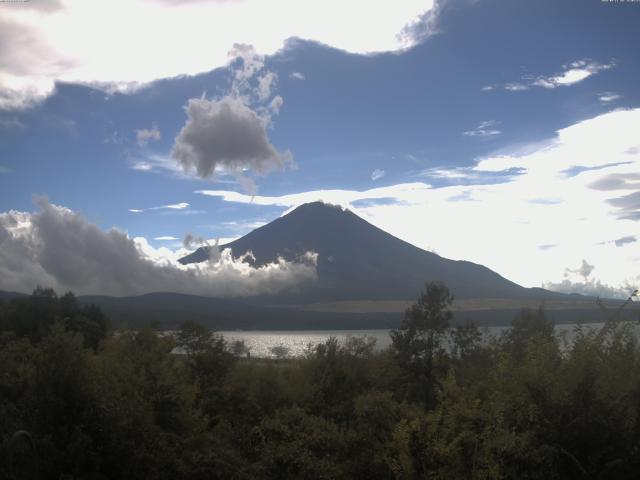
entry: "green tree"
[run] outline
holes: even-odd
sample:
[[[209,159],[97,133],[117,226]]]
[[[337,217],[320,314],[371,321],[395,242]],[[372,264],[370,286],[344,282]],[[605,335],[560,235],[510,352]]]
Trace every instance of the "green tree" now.
[[[420,401],[427,407],[433,406],[435,399],[435,389],[438,375],[442,373],[445,353],[443,341],[451,319],[453,315],[449,308],[454,300],[447,286],[440,282],[429,282],[415,303],[406,310],[404,319],[399,328],[391,331],[392,344],[398,362],[405,374],[404,383],[406,389],[405,394],[406,398]]]

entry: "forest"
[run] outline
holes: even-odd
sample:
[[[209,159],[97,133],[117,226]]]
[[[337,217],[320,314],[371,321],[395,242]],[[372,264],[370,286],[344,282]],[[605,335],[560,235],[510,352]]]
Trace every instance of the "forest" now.
[[[443,283],[428,283],[397,329],[392,331],[392,347],[378,353],[368,338],[352,338],[343,344],[334,339],[308,348],[305,357],[288,359],[248,359],[241,349],[203,326],[186,320],[176,335],[167,335],[150,324],[134,331],[113,327],[99,308],[79,304],[72,292],[59,296],[52,290],[37,288],[31,296],[0,302],[0,479],[319,479],[636,479],[640,470],[640,348],[635,323],[615,315],[598,331],[577,324],[571,341],[556,334],[543,309],[522,309],[505,333],[487,341],[473,324],[452,326],[451,295]]]

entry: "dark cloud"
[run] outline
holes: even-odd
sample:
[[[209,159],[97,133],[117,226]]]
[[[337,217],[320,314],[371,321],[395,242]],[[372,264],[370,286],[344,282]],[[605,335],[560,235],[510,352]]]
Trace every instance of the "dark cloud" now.
[[[190,99],[186,107],[187,121],[175,140],[172,155],[186,172],[194,171],[200,178],[211,178],[217,169],[239,175],[248,170],[260,174],[264,174],[276,168],[282,168],[288,163],[292,162],[291,154],[278,152],[268,139],[266,121],[241,101],[230,97],[226,97],[220,100]]]
[[[276,293],[283,290],[295,290],[299,285],[316,279],[315,256],[308,254],[304,262],[294,263],[280,259],[263,267],[253,268],[241,259],[234,259],[229,250],[219,252],[209,262],[191,267],[182,266],[173,259],[170,250],[155,251],[142,239],[131,239],[125,233],[112,229],[105,232],[70,210],[49,204],[46,200],[38,200],[40,211],[33,214],[16,212],[0,213],[0,289],[29,292],[37,285],[49,286],[61,290],[71,290],[81,294],[131,295],[160,291],[169,291],[218,297],[241,296]]]
[[[633,193],[619,197],[607,200],[608,203],[613,206],[618,208],[617,214],[617,218],[621,219],[636,220],[640,220],[640,190]]]
[[[588,186],[593,189],[606,191],[611,190],[640,190],[640,173],[618,173],[616,174],[609,174],[589,184]],[[612,164],[616,166],[620,164]]]
[[[571,273],[578,274],[585,278],[586,279],[591,273],[594,269],[595,267],[594,265],[590,265],[587,261],[583,259],[580,267],[576,269],[572,269],[566,268],[565,270],[565,274]]]

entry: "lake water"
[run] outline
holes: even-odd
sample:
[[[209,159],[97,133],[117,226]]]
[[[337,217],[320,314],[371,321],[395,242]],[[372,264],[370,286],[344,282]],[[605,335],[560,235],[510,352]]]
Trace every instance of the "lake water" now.
[[[282,346],[286,348],[290,357],[303,356],[309,345],[316,345],[324,342],[331,337],[336,337],[340,342],[344,342],[350,337],[368,337],[376,339],[375,350],[383,350],[391,345],[390,330],[386,329],[372,330],[331,330],[309,331],[218,331],[230,344],[237,340],[243,341],[250,350],[251,357],[265,358],[272,357],[271,348]],[[485,340],[500,336],[508,327],[486,327],[481,329]],[[556,325],[556,334],[565,335],[570,342],[574,335],[575,324]],[[584,323],[582,328],[599,329],[604,324],[598,323]]]

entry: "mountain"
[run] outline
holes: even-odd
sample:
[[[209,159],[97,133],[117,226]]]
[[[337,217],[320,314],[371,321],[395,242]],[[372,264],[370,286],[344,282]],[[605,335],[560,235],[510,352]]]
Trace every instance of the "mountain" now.
[[[116,326],[125,326],[136,327],[146,323],[156,324],[163,329],[176,329],[184,321],[189,320],[201,323],[217,330],[278,330],[301,329],[311,330],[342,329],[393,328],[400,322],[402,312],[381,312],[362,314],[356,313],[304,311],[292,308],[279,308],[248,304],[231,300],[166,292],[157,292],[138,296],[120,297],[89,295],[77,297],[80,303],[97,305],[102,309]]]
[[[458,299],[547,299],[562,295],[536,288],[528,289],[517,285],[484,266],[466,261],[454,261],[416,247],[372,225],[349,210],[319,202],[303,204],[291,212],[220,248],[230,248],[235,258],[250,250],[255,257],[257,265],[273,262],[279,256],[292,261],[309,250],[318,254],[317,269],[319,281],[298,294],[281,295],[276,298],[262,298],[258,300],[274,303],[306,303],[357,300],[400,300],[415,299],[427,281],[443,281]],[[180,260],[184,264],[206,261],[209,257],[208,247],[202,247]],[[425,236],[428,236],[428,225],[425,225]]]

